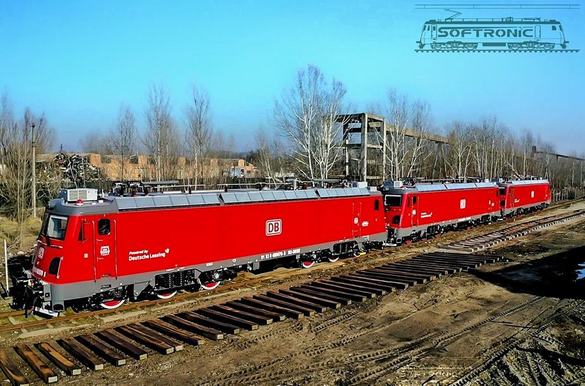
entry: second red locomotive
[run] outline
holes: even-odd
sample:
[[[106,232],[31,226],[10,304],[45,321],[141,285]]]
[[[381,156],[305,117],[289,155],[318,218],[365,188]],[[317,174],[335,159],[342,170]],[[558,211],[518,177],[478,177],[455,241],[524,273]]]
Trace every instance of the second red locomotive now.
[[[543,208],[551,203],[550,183],[545,180],[516,180],[518,181],[500,182],[428,184],[418,184],[411,186],[405,186],[400,183],[386,183],[383,188],[386,210],[386,221],[389,231],[389,241],[394,244],[411,241],[463,226],[487,223],[500,218]]]

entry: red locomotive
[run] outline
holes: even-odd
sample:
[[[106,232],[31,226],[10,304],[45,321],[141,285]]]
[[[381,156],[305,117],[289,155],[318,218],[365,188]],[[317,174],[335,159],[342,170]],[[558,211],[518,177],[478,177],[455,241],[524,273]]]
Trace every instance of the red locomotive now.
[[[386,214],[386,221],[389,231],[389,243],[398,244],[430,236],[463,226],[474,225],[491,222],[496,219],[543,208],[551,203],[550,183],[545,180],[520,180],[521,181],[498,182],[429,184],[419,184],[411,186],[405,186],[400,183],[385,183],[382,189],[385,198]]]
[[[500,204],[502,208],[502,215],[507,216],[524,213],[534,209],[540,209],[550,204],[551,200],[551,196],[550,184],[545,180],[519,180],[517,181],[511,181],[500,184],[500,193],[502,197]]]
[[[326,189],[179,194],[157,194],[135,197],[107,197],[82,200],[75,196],[80,190],[67,190],[68,196],[53,200],[48,205],[31,268],[32,280],[28,298],[20,301],[41,310],[61,311],[69,304],[115,308],[126,300],[148,295],[171,297],[178,288],[200,287],[212,290],[221,280],[233,278],[239,270],[255,271],[268,261],[292,257],[305,267],[309,267],[316,261],[327,259],[333,261],[344,255],[352,254],[382,243],[386,237],[381,193],[365,188]]]
[[[63,311],[66,306],[116,308],[128,300],[146,296],[171,297],[180,289],[214,289],[222,280],[231,279],[241,270],[256,271],[278,260],[289,259],[306,268],[321,260],[336,261],[339,257],[357,254],[364,250],[410,241],[464,225],[481,223],[549,205],[551,198],[549,182],[544,180],[527,180],[502,183],[422,184],[410,186],[387,182],[379,191],[363,188],[214,192],[199,192],[191,194],[153,194],[133,197],[111,196],[99,198],[95,190],[78,189],[66,191],[48,205],[33,259],[27,267],[20,262],[17,269],[11,269],[13,306],[53,314]]]

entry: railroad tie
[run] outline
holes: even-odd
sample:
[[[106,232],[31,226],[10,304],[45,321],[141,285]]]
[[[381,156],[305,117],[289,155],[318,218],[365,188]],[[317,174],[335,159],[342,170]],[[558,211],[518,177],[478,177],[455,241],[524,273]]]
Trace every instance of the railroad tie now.
[[[331,289],[345,291],[349,293],[354,293],[358,295],[366,296],[368,298],[374,298],[377,296],[377,292],[364,290],[340,283],[333,282],[324,280],[317,280],[311,284],[321,288],[329,288]]]
[[[306,294],[310,296],[317,297],[329,301],[338,303],[342,305],[348,305],[352,304],[352,300],[348,298],[343,297],[334,295],[331,293],[327,293],[323,291],[320,291],[306,287],[291,287],[287,290],[293,292],[302,294]]]
[[[133,358],[137,360],[142,360],[146,359],[148,355],[147,352],[135,344],[129,339],[122,335],[118,333],[113,329],[108,329],[95,333],[98,337]]]
[[[29,345],[25,344],[19,344],[14,347],[15,351],[20,355],[45,383],[54,383],[58,381],[58,377],[56,373],[35,353]]]
[[[163,317],[163,320],[168,322],[178,327],[202,336],[215,341],[224,339],[224,332],[205,326],[198,324],[186,319],[182,318],[177,315],[168,315]]]
[[[99,371],[104,369],[104,361],[97,356],[92,352],[88,350],[78,342],[72,338],[66,338],[58,341],[59,344],[71,355],[91,370]]]
[[[277,321],[282,321],[286,319],[286,315],[280,313],[267,310],[255,307],[248,305],[236,300],[237,301],[231,301],[224,304],[226,306],[232,307],[237,310],[247,312],[269,318],[274,322]]]
[[[323,286],[316,282],[313,282],[299,287],[303,289],[308,289],[319,293],[323,293],[327,295],[332,295],[341,298],[348,299],[352,301],[363,302],[370,298],[369,294],[367,295],[360,294],[342,289],[338,288],[332,288],[328,286]]]
[[[264,313],[254,312],[254,313],[246,311],[231,307],[225,304],[211,306],[210,309],[217,310],[229,315],[234,316],[257,323],[263,325],[267,325],[272,323],[274,319],[262,314]]]
[[[388,281],[394,283],[398,289],[404,290],[410,286],[436,279],[438,275],[420,273],[416,274],[411,272],[398,269],[380,268],[377,268],[364,271],[359,271],[354,275],[358,275]]]
[[[129,325],[124,326],[116,327],[116,331],[119,332],[127,337],[140,343],[162,354],[167,355],[172,353],[175,351],[173,346],[157,339],[149,334],[146,334],[136,329]]]
[[[283,294],[312,302],[316,304],[319,304],[329,308],[336,309],[340,308],[342,304],[337,301],[327,299],[321,296],[316,296],[308,294],[302,292],[298,292],[294,291],[282,289],[278,291]]]
[[[434,279],[445,275],[445,273],[434,270],[429,269],[422,267],[415,269],[409,266],[403,266],[396,264],[388,264],[371,270],[376,272],[385,271],[396,272],[406,275],[404,276],[419,277],[431,277]]]
[[[203,344],[203,339],[199,336],[185,330],[175,327],[175,326],[160,319],[155,319],[143,322],[142,324],[158,332],[180,340],[186,343],[196,346]]]
[[[6,351],[0,348],[0,367],[12,385],[17,386],[27,386],[30,384],[26,377],[22,373],[15,364],[9,357]]]
[[[218,320],[222,322],[226,322],[245,329],[250,331],[255,330],[259,328],[258,324],[242,318],[225,313],[221,311],[209,308],[197,309],[197,313],[213,319]]]
[[[159,333],[156,331],[144,326],[144,325],[137,323],[133,323],[128,326],[154,338],[169,345],[173,348],[175,352],[180,351],[184,349],[184,345],[176,340],[164,334]]]
[[[352,273],[350,274],[338,276],[338,278],[352,281],[358,283],[367,287],[379,288],[391,293],[399,289],[405,288],[403,283],[395,282],[389,280],[372,277],[368,277],[367,275],[362,275],[358,273]]]
[[[336,276],[324,281],[329,283],[333,283],[338,284],[351,289],[356,289],[362,291],[370,292],[380,296],[386,295],[389,292],[385,289],[375,285],[369,285],[363,281],[356,278]]]
[[[308,300],[303,299],[292,294],[293,295],[287,294],[270,291],[266,293],[266,296],[272,297],[278,299],[308,308],[314,310],[319,313],[325,312],[327,310],[327,306]]]
[[[291,303],[290,301],[284,301],[277,298],[272,297],[265,295],[254,295],[253,298],[264,302],[273,304],[290,309],[298,311],[302,313],[306,316],[311,316],[315,315],[316,311],[312,309],[306,307]]]
[[[195,312],[185,312],[179,314],[179,316],[195,323],[204,325],[224,332],[230,334],[235,335],[240,333],[240,327],[236,326],[232,324],[216,320]]]
[[[415,285],[419,283],[424,283],[428,280],[428,276],[422,276],[414,277],[400,274],[369,271],[359,271],[351,274],[352,277],[359,278],[368,282],[379,283],[385,284],[394,290],[403,290],[412,285]]]
[[[88,348],[102,357],[107,361],[113,365],[117,366],[121,366],[126,364],[126,357],[120,354],[110,347],[96,339],[94,335],[85,335],[77,336],[76,339]]]
[[[36,345],[37,349],[42,353],[58,367],[67,374],[71,376],[80,375],[81,373],[81,368],[68,358],[60,352],[57,349],[51,342],[43,342]]]
[[[242,297],[239,301],[245,304],[275,312],[280,313],[287,316],[297,320],[304,318],[304,313],[290,308],[279,306],[275,304],[269,303],[256,299],[249,297]]]

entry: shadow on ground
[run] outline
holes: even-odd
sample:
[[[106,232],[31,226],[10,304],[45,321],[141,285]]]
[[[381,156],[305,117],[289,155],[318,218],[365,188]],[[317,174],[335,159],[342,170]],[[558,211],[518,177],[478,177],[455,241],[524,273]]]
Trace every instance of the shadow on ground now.
[[[512,292],[521,293],[527,293],[539,296],[563,298],[585,298],[585,278],[582,277],[585,272],[585,246],[563,252],[498,270],[489,272],[473,271],[474,275],[486,281],[505,288]]]

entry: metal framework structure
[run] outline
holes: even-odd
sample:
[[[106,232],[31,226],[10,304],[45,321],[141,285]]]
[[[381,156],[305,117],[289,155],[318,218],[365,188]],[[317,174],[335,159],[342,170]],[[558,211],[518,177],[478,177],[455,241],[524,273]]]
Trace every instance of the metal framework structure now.
[[[387,151],[387,134],[395,129],[386,122],[385,118],[379,115],[369,113],[339,114],[336,121],[342,125],[344,149],[344,166],[345,176],[350,179],[364,181],[375,184],[383,181],[386,175]],[[408,137],[427,140],[439,144],[449,144],[448,138],[428,133],[421,133],[408,129],[404,135]]]
[[[556,157],[556,159],[562,158],[575,161],[581,161],[581,162],[585,161],[585,159],[583,158],[555,153],[539,150],[537,150],[536,146],[532,146],[532,154],[533,158],[538,154],[543,154],[541,155]]]
[[[383,182],[386,175],[387,167],[388,143],[388,133],[396,129],[386,122],[385,118],[379,115],[363,112],[364,113],[343,114],[337,116],[336,120],[342,127],[344,150],[344,173],[346,178],[357,181],[364,181],[371,185],[375,185]],[[437,144],[441,152],[443,145],[451,145],[448,137],[427,133],[420,133],[408,128],[403,135],[408,137],[425,140]],[[533,160],[539,155],[547,157],[552,157],[557,160],[562,159],[571,160],[582,168],[585,164],[585,158],[578,157],[538,150],[534,145],[531,150]]]

